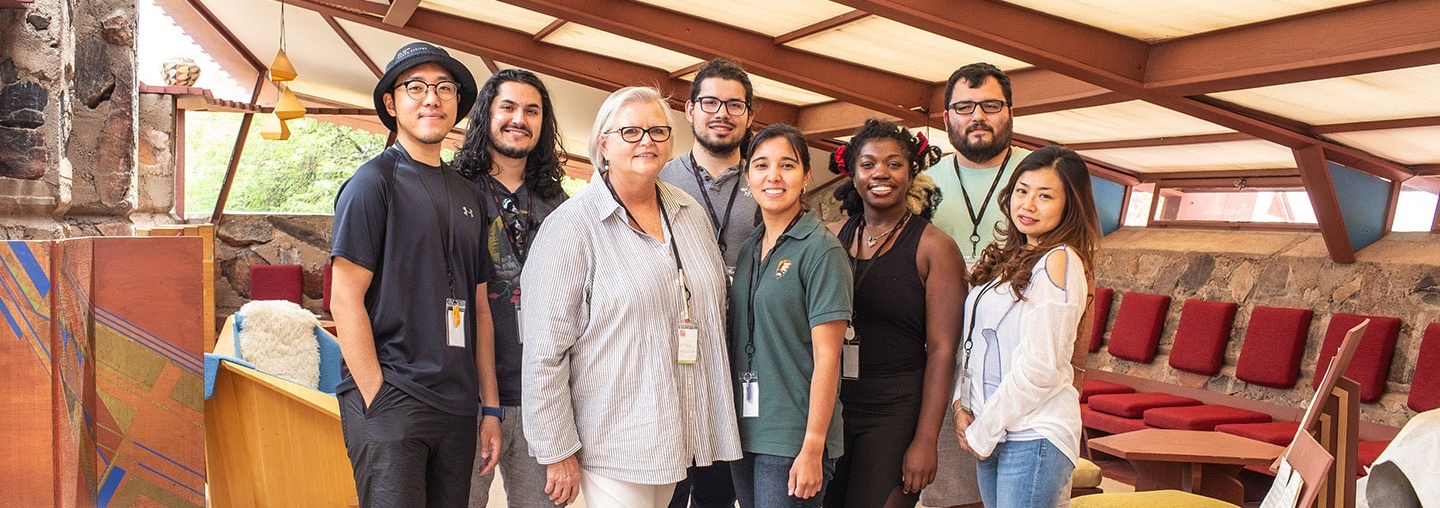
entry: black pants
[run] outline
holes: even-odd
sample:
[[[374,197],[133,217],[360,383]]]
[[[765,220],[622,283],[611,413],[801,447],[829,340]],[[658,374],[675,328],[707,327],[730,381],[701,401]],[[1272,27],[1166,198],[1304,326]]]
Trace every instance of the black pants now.
[[[736,500],[729,462],[715,462],[711,466],[701,467],[693,466],[687,469],[687,478],[677,484],[669,508],[728,508],[733,507]]]
[[[925,371],[921,370],[884,376],[862,375],[860,380],[842,380],[841,394],[845,453],[838,462],[834,479],[827,491],[824,505],[828,508],[882,507],[894,488],[902,485],[904,456],[914,436],[919,417]],[[906,501],[911,505],[917,502],[919,493],[915,492]]]
[[[385,382],[367,409],[357,388],[338,394],[343,435],[354,473],[360,504],[363,508],[417,507],[436,508],[462,508],[467,507],[471,472],[475,458],[477,416],[457,416],[434,409]]]

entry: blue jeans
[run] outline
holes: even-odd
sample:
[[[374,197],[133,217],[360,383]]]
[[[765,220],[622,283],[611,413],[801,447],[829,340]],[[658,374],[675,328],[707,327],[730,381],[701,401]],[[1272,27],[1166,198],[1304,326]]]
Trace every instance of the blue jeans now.
[[[1023,508],[1056,506],[1075,466],[1067,456],[1046,439],[1023,441],[1009,441],[1000,443],[988,458],[977,462],[977,479],[982,499],[986,508]]]
[[[834,474],[836,459],[822,459],[823,480],[820,491],[814,496],[808,499],[802,499],[789,495],[788,483],[790,470],[794,462],[794,458],[745,452],[743,458],[730,464],[736,495],[740,508],[822,508],[826,488]]]

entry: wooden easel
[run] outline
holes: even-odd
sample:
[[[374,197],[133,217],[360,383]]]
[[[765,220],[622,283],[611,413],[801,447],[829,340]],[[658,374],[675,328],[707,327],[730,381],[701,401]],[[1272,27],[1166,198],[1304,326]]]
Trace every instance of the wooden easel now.
[[[1357,466],[1360,392],[1358,383],[1342,376],[1336,382],[1320,416],[1317,436],[1320,443],[1335,459],[1316,505],[1327,508],[1346,508],[1356,506],[1356,474]]]
[[[1297,500],[1299,507],[1349,508],[1355,506],[1356,490],[1355,481],[1358,447],[1359,405],[1359,384],[1343,376],[1369,323],[1368,318],[1348,331],[1331,362],[1299,425],[1296,435],[1291,444],[1272,467],[1272,471],[1285,462],[1301,475],[1304,485]],[[1272,495],[1282,484],[1278,476],[1277,482],[1272,488]],[[1309,432],[1315,428],[1314,438]]]

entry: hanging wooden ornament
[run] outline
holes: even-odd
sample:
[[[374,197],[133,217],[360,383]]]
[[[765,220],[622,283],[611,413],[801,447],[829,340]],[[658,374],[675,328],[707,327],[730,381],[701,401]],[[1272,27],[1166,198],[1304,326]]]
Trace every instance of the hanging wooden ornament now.
[[[281,94],[273,112],[277,118],[284,120],[303,118],[306,112],[305,107],[288,87],[280,86]]]
[[[262,123],[261,132],[262,138],[268,140],[288,140],[291,134],[288,128],[286,120],[282,119],[275,115],[266,116],[266,120]]]

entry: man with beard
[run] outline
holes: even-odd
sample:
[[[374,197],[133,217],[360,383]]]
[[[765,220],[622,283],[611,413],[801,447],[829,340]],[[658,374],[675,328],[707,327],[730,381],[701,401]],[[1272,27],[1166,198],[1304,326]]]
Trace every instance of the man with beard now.
[[[748,142],[753,118],[753,89],[747,73],[735,62],[723,59],[714,59],[702,66],[696,74],[685,109],[686,117],[691,123],[695,144],[690,152],[672,159],[659,174],[660,179],[689,193],[704,207],[715,229],[716,238],[729,275],[733,275],[741,245],[754,229],[758,218],[758,208],[741,174],[742,147]]]
[[[558,123],[547,88],[534,73],[519,69],[504,69],[494,74],[480,89],[466,137],[455,159],[456,170],[476,184],[483,203],[481,208],[489,235],[488,252],[494,266],[494,276],[489,282],[488,306],[494,322],[495,348],[494,360],[500,407],[484,407],[485,414],[499,417],[503,447],[498,460],[504,479],[507,505],[514,507],[554,506],[545,492],[547,469],[528,454],[528,443],[523,433],[521,383],[522,339],[519,326],[521,289],[519,283],[530,244],[544,219],[567,198],[560,184],[564,154],[558,131]],[[470,508],[486,507],[495,471],[477,469],[471,477]],[[477,456],[490,460],[488,449],[476,449]]]
[[[477,439],[496,456],[500,445],[498,419],[477,416],[481,405],[498,405],[493,364],[493,337],[489,307],[482,302],[494,270],[485,249],[486,231],[477,211],[482,206],[478,193],[441,161],[441,143],[474,102],[475,80],[464,65],[434,45],[416,41],[401,48],[388,64],[372,95],[381,122],[396,134],[396,143],[360,167],[338,192],[334,212],[332,307],[343,357],[342,376],[337,392],[344,440],[352,465],[361,507],[404,506],[455,507],[466,504]]]
[[[1006,214],[995,202],[998,194],[1017,166],[1032,151],[1011,145],[1013,122],[1011,85],[1008,76],[995,66],[983,62],[962,66],[950,76],[945,96],[945,122],[949,139],[958,152],[941,159],[927,170],[946,199],[936,211],[931,222],[954,238],[965,258],[967,269],[977,260],[981,251],[993,241],[996,229],[1004,220]],[[953,409],[947,409],[938,446],[938,468],[935,481],[922,492],[921,502],[928,507],[979,506],[980,498],[976,478],[974,457],[960,449],[955,430]]]
[[[742,147],[748,141],[753,117],[753,88],[747,74],[733,61],[715,58],[702,66],[695,76],[685,111],[694,133],[695,143],[690,152],[670,160],[660,172],[659,178],[689,193],[702,205],[710,218],[728,275],[733,276],[741,246],[755,228],[759,210],[741,173]],[[728,463],[717,462],[710,466],[689,468],[686,479],[678,482],[669,507],[676,508],[691,506],[697,508],[732,507],[736,500]]]

